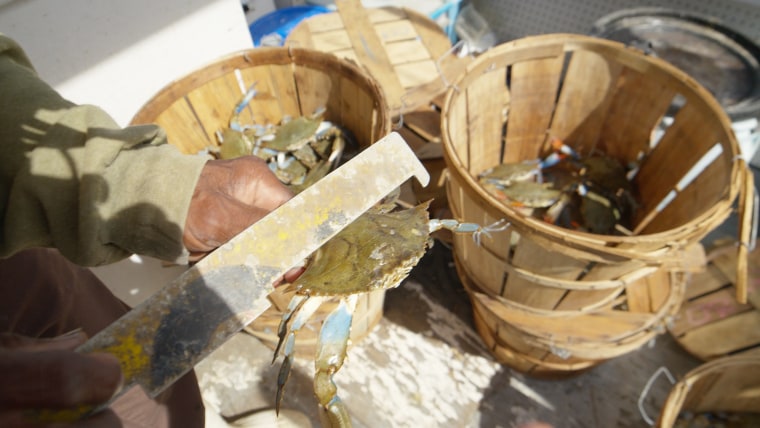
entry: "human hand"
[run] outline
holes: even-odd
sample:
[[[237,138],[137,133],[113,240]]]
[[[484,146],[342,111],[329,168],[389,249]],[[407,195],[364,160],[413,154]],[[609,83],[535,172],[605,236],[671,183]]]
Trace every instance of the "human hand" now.
[[[30,412],[41,409],[68,409],[84,405],[97,405],[108,401],[118,389],[121,383],[121,370],[117,358],[108,354],[80,354],[73,350],[88,339],[82,331],[76,331],[65,335],[49,339],[36,339],[9,333],[0,333],[0,419],[0,426],[17,427],[71,427],[88,428],[120,426],[115,414],[109,410],[104,410],[87,419],[70,424],[56,423],[47,424],[28,420]]]
[[[183,237],[185,246],[190,252],[190,260],[195,262],[293,197],[293,192],[280,182],[264,161],[254,156],[246,156],[228,160],[211,160],[203,168],[190,204]],[[285,274],[285,281],[293,281],[300,273],[301,269],[294,269]]]
[[[183,236],[185,247],[191,252],[191,260],[195,261],[216,248],[290,199],[294,195],[270,170],[264,161],[254,156],[246,156],[228,160],[210,160],[203,168],[191,201]]]

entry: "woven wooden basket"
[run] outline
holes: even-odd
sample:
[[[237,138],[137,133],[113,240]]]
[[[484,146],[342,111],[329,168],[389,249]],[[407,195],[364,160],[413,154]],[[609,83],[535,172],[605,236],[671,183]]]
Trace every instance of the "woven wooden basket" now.
[[[448,202],[456,219],[486,225],[505,219],[511,223],[510,230],[484,238],[478,246],[465,236],[454,236],[454,252],[468,278],[486,292],[537,309],[581,310],[600,307],[615,299],[626,286],[657,271],[663,265],[680,263],[690,245],[697,242],[726,219],[741,191],[750,196],[751,174],[741,157],[729,120],[713,97],[690,77],[669,64],[618,43],[579,35],[554,34],[530,37],[498,46],[475,59],[452,85],[443,107],[442,136],[449,176],[447,182]],[[550,140],[557,137],[583,155],[593,148],[626,164],[644,156],[635,179],[639,208],[631,236],[595,234],[562,228],[523,214],[495,198],[477,182],[477,174],[500,163],[533,160],[548,153]],[[740,207],[743,240],[748,240],[751,210]],[[741,247],[737,273],[746,286],[746,249]],[[672,115],[674,123],[663,129],[663,116]],[[712,162],[706,165],[699,160],[712,156]],[[656,130],[662,134],[655,142]]]
[[[284,116],[296,117],[311,114],[324,106],[325,119],[347,128],[355,137],[363,149],[390,132],[391,120],[385,96],[373,78],[353,64],[326,53],[296,48],[258,48],[232,54],[167,85],[142,107],[132,120],[133,124],[156,123],[166,130],[169,142],[189,154],[197,153],[210,145],[217,145],[216,131],[227,127],[234,106],[240,101],[243,91],[255,82],[258,93],[248,108],[240,114],[240,123],[279,123]],[[370,332],[382,316],[384,293],[378,292],[360,296],[351,335],[352,340],[356,342]],[[259,338],[273,348],[277,341],[276,329],[288,297],[278,288],[270,297],[274,304],[245,330]],[[335,302],[327,302],[317,313],[299,336],[296,355],[311,356],[315,350],[316,336],[322,321],[334,306]]]
[[[702,365],[685,375],[671,390],[661,411],[657,426],[664,428],[673,427],[680,412],[687,411],[692,413],[705,412],[760,412],[760,352],[748,355],[740,355],[720,358]]]
[[[668,329],[673,338],[687,351],[698,358],[707,361],[726,356],[760,351],[760,248],[749,254],[748,263],[748,281],[747,304],[738,303],[734,297],[736,277],[734,267],[736,263],[735,240],[727,240],[723,242],[716,242],[714,247],[708,252],[706,269],[702,272],[695,274],[686,289],[685,300],[673,323],[669,324]]]
[[[472,301],[477,330],[492,353],[500,362],[532,376],[557,378],[571,375],[637,349],[659,334],[665,332],[666,326],[671,323],[682,302],[689,274],[662,268],[651,275],[633,282],[618,296],[607,304],[592,311],[537,311],[482,291],[461,270],[461,264],[455,260],[459,275]]]

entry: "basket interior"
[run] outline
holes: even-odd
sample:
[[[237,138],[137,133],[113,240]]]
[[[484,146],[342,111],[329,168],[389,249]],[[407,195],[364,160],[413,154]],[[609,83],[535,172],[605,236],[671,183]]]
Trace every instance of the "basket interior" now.
[[[582,155],[601,153],[619,160],[625,165],[637,163],[640,169],[633,179],[639,205],[633,223],[634,235],[662,232],[681,226],[715,208],[718,203],[730,203],[729,195],[735,176],[734,164],[739,151],[728,118],[707,91],[683,73],[662,61],[650,58],[616,43],[594,39],[553,36],[527,39],[495,48],[478,58],[456,84],[448,102],[444,131],[457,168],[475,177],[484,170],[502,163],[536,159],[548,153],[551,140],[558,137]]]
[[[363,149],[389,132],[390,126],[386,103],[380,90],[371,78],[352,65],[331,55],[309,50],[288,48],[259,48],[228,57],[195,72],[167,86],[145,105],[134,117],[133,123],[156,123],[166,130],[170,142],[186,153],[195,153],[210,145],[218,145],[216,131],[228,127],[235,105],[239,103],[247,89],[255,84],[256,96],[240,114],[238,119],[241,124],[256,124],[278,123],[285,117],[309,116],[324,107],[324,118],[340,125],[351,131]]]

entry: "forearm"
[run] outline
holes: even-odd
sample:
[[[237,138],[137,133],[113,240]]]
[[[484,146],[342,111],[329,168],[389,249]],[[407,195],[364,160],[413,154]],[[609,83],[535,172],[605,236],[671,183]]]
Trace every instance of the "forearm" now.
[[[182,244],[182,233],[191,196],[204,161],[200,158],[182,155],[166,143],[164,132],[154,126],[120,128],[104,111],[92,106],[77,106],[65,100],[34,74],[20,49],[0,35],[0,205],[3,215],[0,256],[6,256],[24,248],[39,246],[56,246],[70,259],[82,265],[100,265],[137,253],[174,261],[183,261],[187,255]]]

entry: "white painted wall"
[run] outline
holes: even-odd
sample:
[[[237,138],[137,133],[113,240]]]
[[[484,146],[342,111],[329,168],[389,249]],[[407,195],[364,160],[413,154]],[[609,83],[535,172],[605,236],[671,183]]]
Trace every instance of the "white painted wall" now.
[[[228,53],[253,47],[246,19],[239,0],[132,0],[126,1],[104,0],[0,0],[0,32],[12,37],[22,45],[42,78],[74,103],[98,105],[111,114],[118,123],[125,126],[146,101],[168,83]],[[157,260],[135,256],[129,260],[93,270],[118,296],[131,305],[135,305],[177,276],[185,267],[165,267]]]
[[[245,16],[239,0],[170,0],[162,1],[140,0],[121,1],[109,0],[14,0],[0,6],[0,31],[14,38],[24,47],[41,76],[66,97],[75,102],[93,104],[103,107],[121,124],[126,124],[147,99],[168,83],[229,52],[252,47]]]

